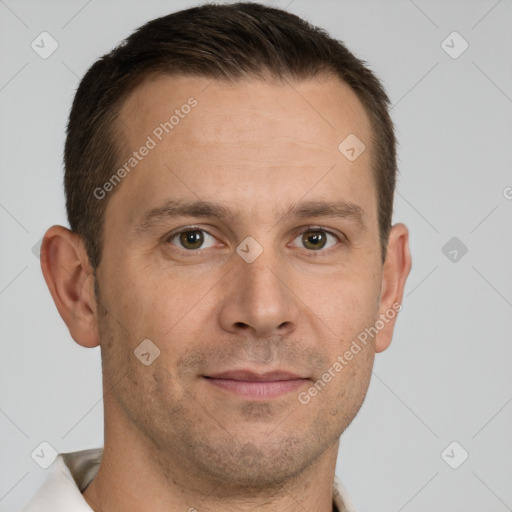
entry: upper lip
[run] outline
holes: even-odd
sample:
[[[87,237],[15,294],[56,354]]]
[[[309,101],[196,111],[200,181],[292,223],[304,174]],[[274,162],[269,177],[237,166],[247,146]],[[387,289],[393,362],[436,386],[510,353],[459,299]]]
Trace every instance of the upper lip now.
[[[289,380],[304,379],[307,377],[303,377],[291,372],[279,370],[264,373],[260,373],[249,370],[230,370],[232,371],[227,371],[210,375],[206,375],[204,377],[220,379],[228,379],[244,381],[272,381]]]

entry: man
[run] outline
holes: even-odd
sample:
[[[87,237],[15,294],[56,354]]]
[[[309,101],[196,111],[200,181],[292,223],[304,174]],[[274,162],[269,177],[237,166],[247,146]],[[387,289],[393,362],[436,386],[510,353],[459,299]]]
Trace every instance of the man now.
[[[411,263],[406,226],[391,223],[396,167],[395,140],[386,95],[376,77],[339,42],[292,14],[253,2],[228,5],[204,5],[150,21],[90,68],[78,88],[70,115],[65,151],[66,206],[71,229],[53,225],[45,235],[41,252],[42,270],[53,299],[75,342],[85,347],[101,346],[104,394],[105,448],[59,455],[48,478],[25,511],[93,510],[97,512],[262,510],[355,511],[346,491],[334,477],[340,436],[359,411],[369,385],[374,356],[389,346]]]

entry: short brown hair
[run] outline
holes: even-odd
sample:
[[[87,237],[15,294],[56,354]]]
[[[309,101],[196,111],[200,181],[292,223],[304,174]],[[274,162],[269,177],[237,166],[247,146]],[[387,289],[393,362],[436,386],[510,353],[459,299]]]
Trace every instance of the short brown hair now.
[[[396,143],[392,121],[388,112],[389,100],[378,78],[339,41],[330,37],[325,31],[286,11],[257,3],[241,2],[227,5],[206,4],[177,12],[152,20],[138,29],[118,46],[93,64],[82,79],[76,92],[69,118],[64,154],[66,207],[70,228],[82,237],[93,270],[99,265],[102,254],[104,214],[108,199],[97,200],[93,192],[112,176],[121,161],[117,116],[128,95],[150,75],[157,73],[171,75],[183,74],[229,81],[246,78],[272,78],[308,79],[322,73],[335,75],[355,92],[368,114],[372,127],[373,172],[377,189],[379,234],[382,257],[384,263],[391,222],[396,175]]]

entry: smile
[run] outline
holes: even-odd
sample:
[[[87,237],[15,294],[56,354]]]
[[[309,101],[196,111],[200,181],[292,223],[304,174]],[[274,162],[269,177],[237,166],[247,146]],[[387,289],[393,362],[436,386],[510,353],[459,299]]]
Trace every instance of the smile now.
[[[204,376],[206,382],[218,388],[250,400],[266,400],[276,398],[291,392],[310,382],[310,379],[301,377],[287,372],[273,372],[261,375],[253,372],[245,371],[235,371],[209,376]]]

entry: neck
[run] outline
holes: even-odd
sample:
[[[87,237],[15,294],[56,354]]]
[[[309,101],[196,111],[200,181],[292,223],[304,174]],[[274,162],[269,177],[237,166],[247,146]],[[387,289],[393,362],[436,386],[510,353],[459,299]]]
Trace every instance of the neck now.
[[[264,487],[242,487],[224,482],[214,481],[207,476],[187,467],[180,458],[157,449],[147,438],[143,438],[126,424],[116,429],[106,429],[103,456],[97,475],[83,493],[85,499],[94,512],[138,512],[146,510],[161,512],[172,510],[218,512],[225,510],[271,512],[305,510],[312,512],[331,512],[333,508],[333,484],[339,441],[331,446],[312,464],[301,472],[275,484]]]

